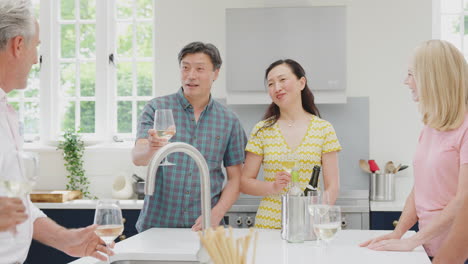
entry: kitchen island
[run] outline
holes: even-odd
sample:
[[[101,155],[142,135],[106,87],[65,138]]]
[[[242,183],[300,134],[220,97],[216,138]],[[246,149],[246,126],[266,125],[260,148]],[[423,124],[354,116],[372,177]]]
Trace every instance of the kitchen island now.
[[[259,229],[256,263],[261,264],[265,263],[272,264],[296,264],[309,263],[332,264],[354,263],[403,264],[427,264],[431,263],[424,250],[421,246],[410,252],[395,252],[373,251],[366,248],[360,248],[358,244],[368,239],[389,232],[387,231],[355,230],[342,230],[327,248],[318,247],[315,241],[309,241],[299,244],[291,244],[280,239],[280,230],[269,230]],[[111,258],[111,262],[121,260],[196,261],[196,254],[199,248],[199,239],[197,234],[189,229],[153,228],[116,244],[115,251],[116,255]],[[87,257],[70,263],[76,264],[99,264],[103,263],[93,258]],[[248,229],[234,229],[235,236],[242,236],[248,234]],[[408,232],[407,236],[415,233]]]

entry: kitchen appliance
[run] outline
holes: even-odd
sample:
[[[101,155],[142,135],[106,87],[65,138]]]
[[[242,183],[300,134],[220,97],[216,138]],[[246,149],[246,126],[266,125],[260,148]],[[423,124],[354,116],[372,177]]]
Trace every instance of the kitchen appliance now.
[[[133,174],[132,177],[134,181],[133,184],[133,188],[134,192],[137,196],[137,199],[144,199],[145,193],[144,195],[144,190],[145,182],[142,178],[135,174]]]

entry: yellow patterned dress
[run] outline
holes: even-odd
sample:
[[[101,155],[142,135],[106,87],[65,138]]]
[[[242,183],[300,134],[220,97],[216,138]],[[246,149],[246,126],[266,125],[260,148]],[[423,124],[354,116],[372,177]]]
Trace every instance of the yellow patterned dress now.
[[[309,124],[306,134],[297,148],[292,150],[287,144],[281,132],[277,123],[270,127],[259,130],[264,125],[265,121],[260,121],[253,129],[245,150],[264,157],[263,162],[264,180],[268,182],[274,182],[276,173],[283,170],[282,166],[280,162],[286,154],[294,153],[299,159],[297,163],[301,188],[304,190],[310,179],[314,165],[321,165],[321,158],[322,154],[335,151],[340,151],[341,147],[338,140],[333,126],[328,122],[314,115]],[[262,199],[257,212],[255,222],[255,227],[260,228],[277,229],[281,228],[281,195],[288,192],[288,188],[284,188],[281,194],[267,196]]]

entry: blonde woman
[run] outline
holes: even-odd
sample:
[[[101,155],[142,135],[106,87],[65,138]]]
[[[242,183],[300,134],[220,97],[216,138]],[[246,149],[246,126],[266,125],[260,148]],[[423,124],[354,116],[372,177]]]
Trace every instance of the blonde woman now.
[[[468,117],[467,112],[468,90],[468,71],[467,64],[462,54],[450,43],[440,40],[429,40],[418,47],[410,64],[405,82],[409,86],[414,101],[419,103],[422,120],[425,125],[421,132],[413,163],[414,167],[414,186],[407,200],[398,224],[394,231],[388,234],[368,241],[360,245],[376,250],[409,251],[422,244],[430,258],[435,256],[447,235],[454,218],[462,203],[463,195],[468,191]],[[402,238],[403,234],[418,221],[420,230],[416,235],[406,238]]]
[[[329,195],[329,202],[334,203],[339,191],[339,180],[338,157],[337,153],[341,148],[332,125],[319,117],[319,112],[314,103],[314,97],[307,85],[304,69],[295,60],[277,60],[266,69],[265,78],[269,94],[273,102],[267,110],[264,116],[264,120],[259,122],[254,128],[246,148],[246,158],[241,177],[241,191],[247,194],[263,197],[256,215],[255,224],[257,228],[281,229],[281,195],[287,192],[291,175],[283,169],[281,162],[288,156],[294,156],[298,167],[300,185],[303,191],[309,182],[314,165],[321,165],[324,178],[324,186]],[[264,175],[264,181],[258,180],[257,176],[261,165],[263,165]]]

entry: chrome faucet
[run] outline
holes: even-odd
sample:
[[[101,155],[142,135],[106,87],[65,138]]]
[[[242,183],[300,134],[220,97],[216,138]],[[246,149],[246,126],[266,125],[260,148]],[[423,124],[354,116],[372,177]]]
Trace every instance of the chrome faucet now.
[[[186,143],[178,142],[174,142],[166,145],[159,149],[153,156],[149,163],[147,173],[145,188],[145,195],[154,195],[156,172],[158,167],[163,159],[171,153],[180,152],[186,153],[188,155],[194,160],[197,165],[200,174],[201,192],[202,227],[202,231],[211,226],[211,193],[209,171],[207,163],[202,154],[194,147]]]

